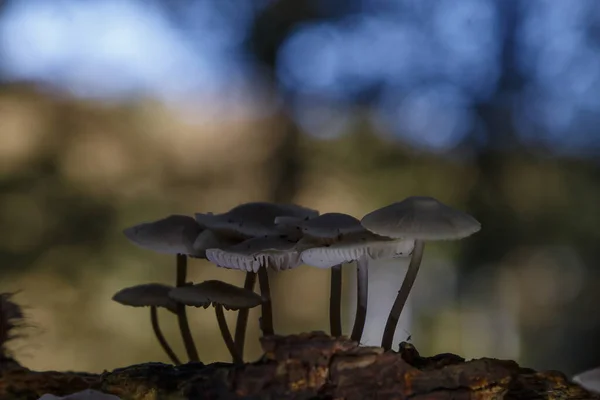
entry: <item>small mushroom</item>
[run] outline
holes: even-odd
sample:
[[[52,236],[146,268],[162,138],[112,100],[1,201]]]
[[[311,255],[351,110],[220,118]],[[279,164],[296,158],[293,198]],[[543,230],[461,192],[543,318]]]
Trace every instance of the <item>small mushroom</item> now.
[[[125,229],[123,233],[132,243],[140,247],[160,253],[172,254],[176,255],[176,287],[184,286],[186,282],[187,270],[187,256],[195,254],[194,244],[202,229],[198,223],[191,216],[177,215],[173,215],[156,221],[139,224]],[[178,305],[177,316],[182,338],[190,361],[199,361],[199,356],[192,337],[184,305]]]
[[[364,227],[375,234],[393,238],[415,239],[414,249],[410,263],[405,277],[389,315],[385,328],[382,340],[382,347],[386,350],[391,349],[394,335],[400,316],[418,273],[424,249],[424,242],[432,240],[445,240],[460,239],[472,235],[481,229],[480,223],[473,217],[463,212],[452,208],[431,197],[414,196],[374,211],[362,217],[361,223]]]
[[[111,299],[123,305],[135,307],[150,307],[150,314],[153,331],[161,346],[171,360],[176,365],[181,365],[180,361],[166,340],[160,329],[157,308],[164,308],[175,314],[177,313],[177,304],[169,297],[169,293],[173,288],[172,286],[155,283],[149,283],[126,288],[119,291]]]
[[[223,309],[230,310],[237,310],[254,308],[262,303],[262,298],[258,294],[218,280],[210,280],[197,284],[173,289],[169,294],[170,298],[177,302],[190,306],[207,308],[211,304],[215,307],[215,311],[219,327],[223,338],[234,362],[239,364],[243,363],[243,357],[239,352],[235,344],[227,325],[224,314]]]
[[[200,213],[195,214],[196,220],[201,226],[213,232],[220,237],[242,240],[259,237],[283,234],[291,239],[300,239],[298,232],[281,229],[274,223],[277,217],[289,217],[303,220],[312,218],[318,215],[318,211],[293,204],[281,204],[265,202],[250,202],[236,206],[224,214]],[[234,341],[243,355],[248,313],[248,309],[241,309],[238,314]],[[247,271],[244,286],[248,290],[253,290],[256,279],[256,271]],[[266,282],[263,275],[261,287]],[[220,245],[213,248],[220,248],[227,247]]]
[[[321,245],[331,244],[342,237],[353,233],[365,231],[359,220],[352,216],[341,213],[326,213],[308,220],[292,217],[277,217],[275,223],[280,226],[295,229],[303,233],[304,238],[303,243],[311,242]],[[342,291],[342,263],[331,266],[330,293],[330,307],[329,311],[330,323],[330,332],[332,336],[337,337],[342,335],[341,309]],[[366,314],[366,299],[368,292],[368,272],[366,264],[362,261],[357,263],[357,272],[358,278],[357,285],[359,301],[357,305],[357,317],[363,310]]]
[[[360,341],[365,326],[368,301],[368,265],[370,259],[387,259],[408,256],[413,248],[414,242],[410,240],[394,239],[379,236],[362,228],[354,228],[345,235],[340,235],[338,239],[327,245],[311,246],[301,252],[301,258],[304,263],[313,266],[323,268],[334,268],[341,264],[356,261],[357,267],[357,306],[354,325],[351,336],[353,340]],[[307,237],[299,242],[298,247],[302,247],[310,239]]]
[[[206,258],[206,250],[212,248],[222,248],[231,246],[239,243],[244,240],[236,236],[232,237],[221,234],[217,234],[209,229],[205,229],[198,237],[194,244],[195,257],[200,258]],[[241,309],[238,314],[235,332],[234,341],[239,351],[242,355],[244,351],[245,331],[247,325],[248,313],[249,309]],[[252,272],[247,272],[245,277],[244,288],[245,289],[253,292],[256,281],[256,273]]]
[[[267,267],[279,271],[294,268],[301,264],[299,251],[295,248],[297,242],[278,236],[268,236],[250,239],[236,245],[223,249],[208,249],[206,253],[207,259],[221,267],[258,273],[259,284],[263,300],[262,305],[261,328],[265,336],[274,335],[272,315],[272,308]]]

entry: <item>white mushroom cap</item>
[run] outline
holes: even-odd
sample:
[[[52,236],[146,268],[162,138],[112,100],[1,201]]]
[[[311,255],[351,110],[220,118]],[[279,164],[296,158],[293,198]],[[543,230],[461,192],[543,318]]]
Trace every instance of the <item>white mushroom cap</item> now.
[[[123,232],[130,241],[139,247],[160,253],[173,254],[193,254],[193,245],[195,240],[202,231],[202,229],[192,217],[181,215],[173,215],[156,221],[139,224],[125,229]]]
[[[251,238],[265,236],[274,235],[279,233],[275,224],[275,218],[282,216],[287,216],[305,219],[313,218],[319,214],[317,211],[293,204],[280,204],[264,202],[252,202],[240,205],[223,214],[195,214],[196,220],[203,228],[228,235],[236,235],[245,238]]]
[[[177,308],[175,302],[169,297],[169,293],[173,288],[172,286],[156,283],[150,283],[148,284],[143,284],[130,287],[121,290],[114,295],[111,299],[121,304],[134,307],[161,307],[175,313]]]
[[[252,308],[262,304],[262,297],[256,293],[219,280],[209,280],[201,283],[189,286],[178,287],[169,292],[169,296],[175,301],[189,306],[202,307],[206,308],[211,304],[215,305],[218,304],[223,306],[224,308],[234,310]]]
[[[374,211],[364,216],[361,221],[362,225],[370,231],[386,237],[428,240],[445,240],[465,238],[482,229],[480,223],[473,217],[468,214],[450,207],[431,197],[413,196]]]
[[[304,236],[317,239],[328,240],[337,239],[345,235],[361,232],[365,230],[358,219],[347,214],[339,213],[326,213],[311,219],[306,220],[290,217],[278,217],[275,221],[275,223],[289,228],[294,227],[302,232]]]
[[[296,247],[296,242],[280,237],[271,236],[249,239],[236,245],[223,249],[208,249],[206,252],[207,259],[218,266],[226,268],[257,272],[259,268],[264,266],[272,268],[276,270],[284,270],[294,268],[300,264],[300,254]]]
[[[340,264],[355,261],[364,256],[366,256],[371,259],[389,259],[409,256],[414,248],[414,240],[409,240],[391,239],[374,234],[365,230],[365,231],[348,235],[330,245],[309,248],[301,252],[301,258],[302,262],[308,265],[321,268],[328,268]]]

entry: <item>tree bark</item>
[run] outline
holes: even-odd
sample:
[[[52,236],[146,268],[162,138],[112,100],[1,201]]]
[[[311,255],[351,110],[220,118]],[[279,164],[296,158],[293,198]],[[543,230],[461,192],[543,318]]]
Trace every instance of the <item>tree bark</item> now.
[[[323,333],[317,332],[290,336],[269,336],[261,339],[264,355],[258,362],[238,366],[228,363],[216,363],[212,364],[190,363],[177,367],[160,363],[150,363],[130,366],[99,375],[68,372],[36,372],[23,368],[0,368],[0,398],[4,400],[36,400],[45,393],[64,395],[90,388],[119,396],[124,400],[153,399],[343,399],[353,400],[382,399],[456,399],[600,399],[600,396],[591,394],[576,384],[572,383],[560,372],[540,372],[520,367],[514,362],[486,358],[468,361],[454,354],[442,354],[431,357],[422,357],[411,344],[401,343],[399,352],[385,352],[380,347],[361,347],[345,337],[333,338]]]

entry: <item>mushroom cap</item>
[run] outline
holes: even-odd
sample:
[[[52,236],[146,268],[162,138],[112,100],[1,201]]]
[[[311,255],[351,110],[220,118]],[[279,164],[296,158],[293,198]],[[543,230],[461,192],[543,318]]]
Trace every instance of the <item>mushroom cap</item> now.
[[[183,215],[172,215],[162,219],[151,222],[142,223],[125,229],[123,232],[130,241],[139,247],[160,253],[173,254],[193,254],[194,251],[193,246],[195,240],[202,231],[201,227],[192,217]]]
[[[135,307],[160,307],[165,308],[174,313],[177,313],[177,306],[173,300],[169,297],[169,293],[173,288],[172,286],[156,283],[150,283],[133,286],[123,289],[116,293],[111,299],[123,305]]]
[[[361,232],[365,230],[358,219],[350,215],[341,213],[326,213],[307,220],[291,217],[280,217],[276,218],[275,223],[289,228],[294,227],[302,232],[304,236],[310,237],[315,239],[330,240],[338,238],[345,235]]]
[[[300,257],[300,253],[296,247],[296,242],[288,239],[276,236],[269,236],[249,239],[230,247],[223,249],[208,249],[206,252],[207,259],[218,266],[226,268],[257,272],[260,267],[268,267],[278,270],[284,270],[294,268],[301,264]]]
[[[193,285],[175,288],[169,292],[169,296],[175,301],[189,306],[202,307],[206,308],[210,305],[220,305],[229,310],[247,309],[255,307],[262,303],[262,297],[256,293],[219,280],[208,280],[201,283]]]
[[[394,203],[369,213],[362,218],[361,223],[365,228],[379,235],[394,238],[402,238],[428,240],[443,240],[460,239],[472,235],[481,229],[481,225],[475,218],[464,212],[452,208],[431,197],[419,196],[411,196],[400,202]]]
[[[275,223],[275,218],[282,216],[286,216],[309,219],[319,215],[318,211],[293,204],[282,204],[263,202],[250,202],[238,206],[223,214],[205,214],[199,213],[195,214],[196,221],[204,228],[218,233],[245,238],[250,238],[273,235],[280,233]]]
[[[309,247],[301,252],[301,258],[302,262],[308,265],[320,268],[330,268],[337,265],[358,260],[358,259],[365,256],[371,259],[389,259],[410,256],[414,247],[414,240],[393,239],[380,236],[365,230],[365,231],[347,235],[329,245],[313,247],[305,246]],[[300,242],[299,247],[304,244]]]
[[[200,233],[193,244],[193,257],[198,258],[206,258],[206,250],[213,248],[222,248],[232,246],[241,242],[244,239],[238,239],[216,233],[208,229],[207,229]]]

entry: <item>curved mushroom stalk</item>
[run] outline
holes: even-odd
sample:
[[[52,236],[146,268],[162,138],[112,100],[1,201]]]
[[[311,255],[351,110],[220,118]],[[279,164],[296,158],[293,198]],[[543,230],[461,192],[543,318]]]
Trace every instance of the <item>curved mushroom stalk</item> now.
[[[190,361],[194,362],[198,362],[200,361],[197,349],[192,336],[187,317],[185,305],[178,302],[177,307],[177,315],[178,323],[185,348]],[[177,268],[176,287],[181,287],[185,286],[187,273],[187,256],[183,254],[177,254]]]
[[[362,256],[356,261],[357,267],[357,303],[354,326],[351,335],[351,339],[357,342],[360,342],[363,333],[367,315],[368,295],[368,266],[369,262],[367,256]]]
[[[235,364],[244,364],[243,360],[235,344],[228,327],[224,314],[222,305],[216,303],[215,307],[215,311],[218,324],[221,334],[230,353]]]
[[[177,304],[170,298],[169,294],[174,288],[173,286],[156,283],[148,283],[134,286],[122,289],[112,297],[113,301],[117,302],[123,305],[135,307],[150,307],[150,315],[153,331],[163,349],[171,360],[176,366],[182,363],[175,354],[163,335],[159,325],[157,308],[164,308],[173,313],[177,313]]]
[[[160,220],[139,224],[125,229],[123,233],[130,241],[139,247],[157,252],[176,255],[176,264],[177,268],[176,279],[176,287],[185,285],[187,270],[187,254],[195,255],[194,243],[203,230],[193,217],[182,215],[172,215]],[[178,305],[176,312],[183,341],[190,361],[199,361],[198,353],[192,338],[184,305]]]
[[[159,323],[158,316],[157,307],[152,306],[150,309],[151,321],[153,330],[155,335],[161,346],[171,361],[176,365],[181,365],[181,362],[170,346],[162,333]]]
[[[409,266],[402,284],[389,315],[385,326],[381,345],[386,351],[391,349],[396,328],[401,314],[417,276],[421,262],[424,249],[424,241],[420,240],[415,240],[415,245]]]

